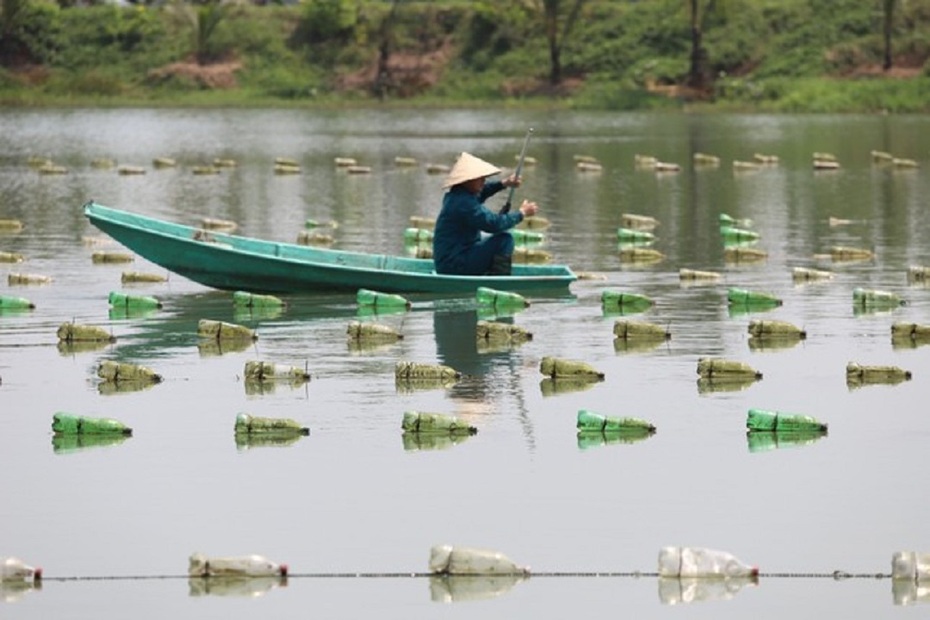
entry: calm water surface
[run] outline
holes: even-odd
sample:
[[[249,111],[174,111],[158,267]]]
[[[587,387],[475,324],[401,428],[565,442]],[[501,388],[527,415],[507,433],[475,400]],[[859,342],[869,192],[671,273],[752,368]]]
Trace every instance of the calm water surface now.
[[[590,612],[671,618],[678,588],[645,577],[534,577],[522,583],[449,584],[427,578],[302,578],[326,573],[422,573],[432,545],[447,543],[499,550],[537,572],[654,572],[660,546],[687,545],[724,549],[768,573],[887,573],[896,550],[930,551],[924,472],[929,435],[930,347],[892,347],[891,323],[930,323],[930,289],[907,283],[908,265],[929,264],[927,211],[930,117],[714,116],[491,112],[353,112],[128,110],[0,111],[0,218],[21,218],[24,231],[0,236],[0,251],[23,253],[27,261],[1,270],[49,275],[54,282],[40,286],[1,286],[3,294],[30,298],[36,310],[0,315],[0,464],[5,472],[0,506],[0,552],[46,568],[41,591],[3,590],[5,616],[22,618],[303,617],[564,617]],[[507,350],[479,351],[473,335],[478,315],[474,300],[415,297],[412,312],[374,317],[404,332],[398,344],[359,350],[346,344],[346,323],[359,317],[353,295],[295,295],[280,316],[237,315],[229,295],[174,276],[166,284],[123,286],[122,270],[162,272],[139,257],[130,265],[92,265],[90,247],[83,238],[101,236],[81,215],[86,200],[195,225],[205,216],[235,220],[245,235],[293,242],[307,218],[335,222],[335,247],[404,255],[403,233],[413,215],[435,216],[441,199],[440,178],[425,173],[426,162],[449,164],[463,149],[502,165],[512,165],[528,125],[536,130],[528,153],[537,159],[517,196],[535,199],[551,222],[543,248],[558,262],[605,278],[574,283],[571,296],[537,298],[511,320],[535,334],[531,342]],[[875,618],[896,605],[891,580],[763,577],[758,585],[697,595],[732,599],[688,605],[690,618]],[[211,555],[263,554],[292,568],[287,588],[259,582],[238,590],[207,589],[182,577],[195,550]],[[668,324],[672,340],[645,350],[613,343],[614,316],[599,304],[603,289],[642,293],[656,300],[652,310],[629,318]],[[801,446],[788,441],[751,451],[744,428],[749,407],[804,414],[830,424],[828,436]],[[119,444],[84,448],[53,443],[50,425],[56,411],[120,419],[135,430]],[[404,442],[399,421],[408,409],[460,415],[479,428],[478,435],[454,445]],[[578,440],[574,422],[579,409],[649,419],[659,429],[653,437],[631,444]],[[311,435],[286,446],[237,446],[232,430],[238,412],[294,419],[311,428]],[[645,265],[621,262],[617,238],[622,212],[654,216],[662,261]],[[707,391],[697,386],[696,361],[704,355],[744,361],[763,373],[763,379],[737,390]],[[721,213],[752,220],[768,259],[757,263],[726,263],[717,222]],[[537,367],[545,354],[586,361],[605,373],[606,380],[582,390],[548,390]],[[95,368],[104,358],[141,363],[164,375],[165,382],[140,392],[110,393],[99,385]],[[449,364],[468,376],[449,389],[407,390],[394,384],[393,367],[398,360]],[[244,350],[217,351],[198,346],[196,323],[204,317],[255,326],[260,340]],[[241,381],[245,361],[255,359],[308,367],[311,382],[254,392]],[[788,320],[807,330],[808,339],[789,348],[750,348],[746,325],[754,318]],[[111,329],[118,342],[89,352],[57,346],[56,327],[71,319]],[[844,366],[849,362],[896,365],[913,372],[913,380],[893,386],[847,387]],[[106,298],[114,290],[157,296],[165,307],[141,318],[111,315]],[[764,314],[727,309],[727,286],[769,291],[784,305]],[[851,303],[856,286],[894,291],[909,303],[892,311],[860,314]],[[876,260],[842,264],[814,257],[837,245],[871,248]],[[871,163],[873,148],[920,162],[917,170],[896,170]],[[676,175],[634,169],[635,153],[682,164]],[[779,165],[740,174],[731,165],[756,153],[779,155]],[[679,268],[719,271],[721,283],[685,287]],[[147,168],[146,175],[124,176],[89,165],[99,157]],[[794,285],[793,266],[832,270],[831,282]],[[68,175],[42,176],[26,164],[30,156],[46,156],[69,169]],[[192,175],[191,168],[216,158],[234,158],[239,165],[214,176]],[[813,171],[814,151],[832,152],[843,166],[837,171]],[[355,157],[371,174],[349,175],[332,164],[335,157]],[[274,176],[275,157],[298,159],[301,175]],[[721,156],[720,168],[696,169],[690,161],[697,150]],[[600,173],[578,172],[574,155],[595,155],[604,166]],[[178,168],[154,170],[155,157],[175,157]],[[416,168],[395,168],[394,156],[416,157]],[[69,578],[157,576],[165,579],[73,580]],[[920,605],[896,609],[916,618]]]

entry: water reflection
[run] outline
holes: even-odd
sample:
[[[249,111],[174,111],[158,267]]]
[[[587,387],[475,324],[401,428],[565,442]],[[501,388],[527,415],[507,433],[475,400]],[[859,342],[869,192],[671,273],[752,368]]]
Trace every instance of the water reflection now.
[[[18,602],[28,593],[33,591],[42,589],[42,581],[0,581],[0,601],[7,603],[14,603]]]
[[[805,431],[776,431],[772,432],[747,432],[747,445],[750,453],[764,452],[786,448],[794,448],[808,446],[827,436],[827,432]]]
[[[930,603],[930,585],[918,583],[912,580],[898,579],[892,579],[892,592],[894,605],[902,606],[913,605],[923,603]]]
[[[610,431],[580,431],[577,435],[577,445],[580,450],[586,450],[612,444],[631,444],[644,441],[654,435],[655,431],[650,429],[643,428],[639,429],[630,429]]]
[[[120,445],[129,438],[129,436],[120,434],[55,434],[52,438],[52,445],[54,454],[70,454],[96,448],[108,447]]]
[[[253,577],[223,576],[212,576],[210,577],[193,577],[188,579],[189,597],[206,596],[241,597],[254,598],[263,596],[275,588],[287,586],[287,576]]]
[[[490,599],[505,594],[518,584],[528,579],[528,576],[520,574],[487,576],[483,575],[431,575],[429,579],[430,597],[433,602],[449,603]]]
[[[445,450],[453,447],[464,442],[474,436],[469,434],[444,434],[409,432],[404,432],[402,435],[402,442],[404,450],[409,452],[418,451]]]
[[[735,596],[745,587],[757,585],[757,580],[753,578],[729,578],[719,579],[697,578],[675,578],[659,577],[658,582],[658,592],[661,603],[667,605],[688,604],[698,602],[730,600]]]

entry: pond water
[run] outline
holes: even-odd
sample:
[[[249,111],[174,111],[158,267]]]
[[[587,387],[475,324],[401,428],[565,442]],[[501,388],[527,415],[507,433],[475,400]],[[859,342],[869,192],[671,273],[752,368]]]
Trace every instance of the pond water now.
[[[688,606],[689,618],[876,617],[909,600],[886,578],[831,579],[832,572],[887,576],[897,550],[930,551],[925,516],[930,494],[921,482],[929,436],[930,346],[892,344],[892,323],[930,323],[930,288],[908,281],[908,267],[927,264],[930,118],[878,116],[722,116],[499,111],[5,110],[0,111],[0,219],[21,219],[23,231],[0,234],[0,251],[22,253],[26,262],[2,265],[4,273],[47,274],[51,284],[27,286],[0,284],[2,294],[29,298],[35,310],[0,314],[0,463],[5,473],[0,507],[0,555],[15,555],[46,570],[40,591],[3,587],[4,614],[20,618],[115,618],[299,616],[330,617],[563,617],[585,611],[665,617],[674,604],[707,597]],[[570,296],[530,296],[531,306],[506,319],[534,334],[527,344],[486,350],[473,337],[479,316],[475,300],[412,296],[412,311],[373,317],[405,335],[397,344],[358,349],[346,343],[346,324],[360,318],[353,294],[293,294],[279,316],[236,313],[230,295],[172,275],[165,284],[122,285],[122,271],[165,272],[138,256],[132,264],[92,264],[92,252],[113,249],[82,215],[86,201],[195,225],[205,216],[236,221],[243,235],[293,242],[308,218],[339,225],[326,230],[338,248],[405,255],[403,236],[412,216],[436,216],[442,193],[426,163],[450,164],[461,150],[512,167],[528,127],[535,128],[519,199],[534,198],[551,223],[540,248],[574,269],[603,277],[573,283]],[[658,550],[671,544],[722,549],[761,569],[759,584],[731,584],[729,589],[660,582],[655,575]],[[497,550],[538,574],[526,580],[450,583],[424,577],[430,548],[441,543]],[[186,580],[187,557],[196,551],[218,556],[258,553],[291,566],[286,588],[262,581],[223,588]],[[53,440],[50,423],[55,412],[119,419],[133,429],[132,437],[107,446],[80,446]],[[477,435],[455,443],[404,439],[400,426],[405,410],[456,414],[478,428]],[[751,408],[812,416],[830,427],[822,438],[746,437],[746,417]],[[237,445],[232,425],[238,413],[295,419],[311,434],[287,445]],[[577,436],[575,419],[580,410],[648,419],[658,431],[640,442]],[[617,242],[624,212],[654,217],[658,262],[628,262]],[[148,389],[114,393],[96,379],[97,365],[109,359],[147,365],[165,378]],[[467,376],[450,388],[407,389],[393,380],[399,360],[448,364]],[[544,355],[585,361],[604,373],[605,380],[575,390],[544,383],[538,364]],[[744,362],[763,374],[759,381],[713,390],[698,382],[697,363],[704,356]],[[196,322],[207,317],[257,328],[258,342],[241,350],[200,347]],[[764,261],[728,261],[719,230],[720,214],[751,220]],[[309,383],[253,389],[242,381],[245,362],[258,359],[308,368]],[[111,330],[117,341],[92,351],[59,346],[56,328],[69,320]],[[807,339],[781,346],[749,340],[748,323],[763,318],[790,322],[807,331]],[[613,339],[617,320],[643,320],[667,326],[671,339],[645,348]],[[845,381],[848,363],[897,366],[913,373],[910,381],[857,387]],[[164,307],[145,316],[116,316],[107,305],[111,290],[156,296]],[[624,316],[603,310],[604,290],[645,294],[655,302],[646,312]],[[727,306],[728,287],[769,292],[784,302],[770,311]],[[852,304],[855,287],[893,292],[908,302],[900,307],[864,312]],[[873,260],[837,262],[827,256],[834,245],[870,249]],[[678,173],[659,173],[633,166],[637,153],[681,165]],[[145,168],[145,175],[123,175],[90,165],[98,157]],[[682,268],[719,272],[720,281],[691,286],[679,279]],[[795,283],[796,266],[831,271],[829,282]],[[917,169],[873,163],[872,149],[917,161]],[[34,155],[49,158],[68,174],[41,175],[27,163]],[[194,175],[191,168],[220,158],[237,162],[217,175]],[[733,169],[758,153],[778,156],[778,163],[751,170]],[[355,157],[370,173],[349,174],[333,165],[336,157]],[[839,170],[814,170],[814,152],[835,154]],[[297,159],[300,174],[275,175],[276,157]],[[720,156],[719,167],[694,166],[695,151]],[[601,171],[579,171],[576,155],[597,157]],[[158,157],[174,158],[176,168],[154,169]],[[417,158],[416,167],[395,167],[397,156]]]

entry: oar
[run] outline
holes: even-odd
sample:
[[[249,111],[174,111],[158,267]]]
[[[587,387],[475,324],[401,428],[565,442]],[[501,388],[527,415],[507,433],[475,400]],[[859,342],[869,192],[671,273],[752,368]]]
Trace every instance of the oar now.
[[[528,142],[533,131],[533,127],[530,127],[526,134],[515,172],[515,178],[519,179],[524,163]],[[513,196],[515,190],[515,186],[511,186],[506,203],[503,206],[500,211],[501,214],[505,214],[509,212],[511,208]]]

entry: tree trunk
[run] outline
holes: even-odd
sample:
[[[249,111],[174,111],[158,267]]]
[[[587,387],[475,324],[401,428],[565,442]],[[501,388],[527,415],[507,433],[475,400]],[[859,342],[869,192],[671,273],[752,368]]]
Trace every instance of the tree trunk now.
[[[892,40],[892,32],[895,0],[883,0],[883,13],[884,17],[883,24],[883,36],[884,50],[883,70],[887,72],[892,68],[893,63]]]
[[[702,38],[702,31],[700,15],[700,0],[690,0],[691,34],[691,43],[690,64],[688,85],[697,90],[704,90],[707,84],[706,53],[703,47]]]

